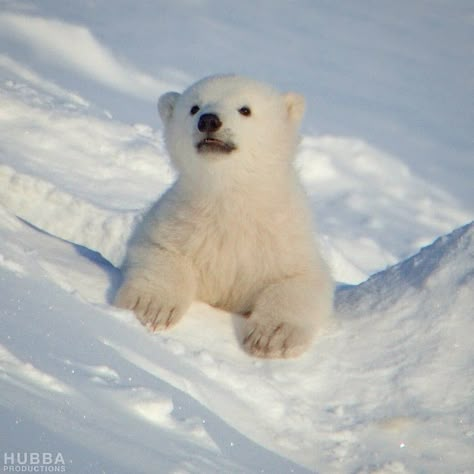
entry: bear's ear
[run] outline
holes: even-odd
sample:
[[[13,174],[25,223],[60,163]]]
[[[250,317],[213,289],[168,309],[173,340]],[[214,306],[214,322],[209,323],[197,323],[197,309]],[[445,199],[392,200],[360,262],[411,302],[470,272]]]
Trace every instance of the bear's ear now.
[[[299,123],[303,116],[305,109],[305,100],[303,96],[299,94],[292,92],[288,92],[283,95],[283,98],[286,105],[288,116],[292,122]]]
[[[158,103],[158,111],[161,118],[164,123],[167,123],[171,117],[176,103],[178,98],[179,98],[180,94],[176,92],[168,92],[159,97]]]

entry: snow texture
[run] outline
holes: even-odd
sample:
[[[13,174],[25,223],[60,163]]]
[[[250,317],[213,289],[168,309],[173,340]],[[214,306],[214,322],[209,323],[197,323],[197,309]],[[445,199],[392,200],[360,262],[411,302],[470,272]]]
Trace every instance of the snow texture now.
[[[39,2],[0,0],[0,469],[7,467],[4,455],[11,453],[62,453],[67,473],[423,473],[470,473],[474,464],[474,224],[472,80],[472,6],[469,2],[403,1],[392,7],[370,2],[240,2],[165,1],[141,2]],[[302,358],[289,361],[269,361],[250,358],[240,346],[241,318],[196,302],[173,331],[150,335],[130,313],[111,306],[128,237],[148,206],[169,187],[175,177],[165,153],[154,103],[161,92],[181,88],[203,76],[223,70],[246,74],[307,95],[308,111],[296,165],[311,202],[323,249],[339,284],[333,323]]]

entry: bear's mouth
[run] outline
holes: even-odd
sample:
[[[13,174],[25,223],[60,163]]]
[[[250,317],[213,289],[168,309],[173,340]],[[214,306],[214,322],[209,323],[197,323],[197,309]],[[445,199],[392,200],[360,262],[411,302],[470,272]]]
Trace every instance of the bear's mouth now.
[[[197,143],[196,147],[199,152],[226,153],[230,153],[236,149],[236,146],[231,142],[225,142],[216,138],[210,137],[206,137]]]

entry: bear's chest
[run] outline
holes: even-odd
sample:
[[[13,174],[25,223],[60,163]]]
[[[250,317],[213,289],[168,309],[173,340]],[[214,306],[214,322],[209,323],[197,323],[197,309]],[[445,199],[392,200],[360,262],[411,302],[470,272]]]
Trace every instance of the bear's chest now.
[[[272,279],[274,275],[282,272],[275,267],[282,260],[276,256],[281,253],[278,236],[267,215],[238,209],[224,209],[217,207],[193,213],[192,219],[195,223],[182,250],[192,260],[198,276],[198,298],[210,304],[237,312],[250,310],[249,303],[257,292]]]

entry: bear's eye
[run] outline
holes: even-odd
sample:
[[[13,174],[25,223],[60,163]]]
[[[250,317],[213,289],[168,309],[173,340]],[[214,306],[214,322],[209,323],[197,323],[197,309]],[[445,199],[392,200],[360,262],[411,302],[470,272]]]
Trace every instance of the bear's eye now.
[[[241,115],[245,116],[249,116],[251,115],[251,111],[249,107],[245,106],[243,106],[238,110]]]
[[[200,110],[199,106],[195,105],[190,109],[190,114],[193,115],[194,115]]]

